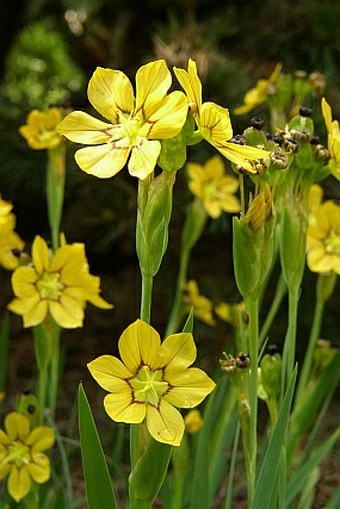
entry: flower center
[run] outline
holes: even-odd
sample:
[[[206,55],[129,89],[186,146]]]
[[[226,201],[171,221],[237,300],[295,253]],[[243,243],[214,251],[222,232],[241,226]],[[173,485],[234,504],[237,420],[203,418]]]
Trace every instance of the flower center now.
[[[130,382],[133,390],[135,401],[149,403],[156,406],[159,402],[161,396],[168,390],[169,386],[167,382],[162,379],[163,375],[162,370],[158,370],[152,371],[149,366],[143,365],[138,372],[136,376]]]
[[[329,237],[326,239],[325,244],[326,248],[325,248],[327,253],[331,253],[333,254],[340,255],[340,235],[338,234],[333,230],[331,230]]]
[[[139,130],[141,126],[140,124],[140,120],[136,118],[129,118],[122,123],[122,137],[128,137],[130,140],[131,144],[134,144],[134,142],[138,134]]]
[[[49,273],[45,272],[37,283],[37,287],[39,292],[42,299],[54,300],[58,300],[64,287],[63,283],[60,280],[60,273]]]
[[[204,187],[204,193],[205,197],[209,199],[213,199],[217,197],[217,194],[218,192],[216,184],[213,182],[208,182]]]
[[[14,441],[8,448],[9,454],[6,461],[16,464],[15,465],[19,468],[26,464],[30,463],[30,450],[28,446],[19,441]]]

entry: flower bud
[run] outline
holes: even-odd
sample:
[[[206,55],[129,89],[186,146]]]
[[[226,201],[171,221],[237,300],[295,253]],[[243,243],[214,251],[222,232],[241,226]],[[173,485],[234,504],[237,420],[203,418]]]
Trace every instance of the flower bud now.
[[[273,354],[275,355],[265,354],[260,363],[262,384],[264,390],[268,397],[278,399],[280,393],[281,373],[281,356],[277,353]]]

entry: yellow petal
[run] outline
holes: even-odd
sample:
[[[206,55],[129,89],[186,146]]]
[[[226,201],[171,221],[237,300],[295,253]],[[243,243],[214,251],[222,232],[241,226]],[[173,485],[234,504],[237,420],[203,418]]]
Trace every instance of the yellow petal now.
[[[147,416],[147,428],[152,437],[159,442],[175,446],[179,446],[182,440],[184,429],[184,422],[180,412],[163,399],[159,403],[159,408],[148,404],[146,418]]]
[[[150,129],[147,135],[148,139],[165,139],[174,137],[180,132],[186,120],[188,110],[186,97],[182,92],[176,91],[166,96],[153,115],[147,118],[147,120],[151,125]]]
[[[142,320],[136,320],[123,331],[118,343],[119,352],[123,362],[134,375],[143,363],[151,368],[158,368],[155,364],[160,344],[160,337],[156,330]]]
[[[4,431],[0,429],[0,441],[1,451],[3,451],[3,446],[5,445],[9,445],[11,443],[11,439],[8,436]]]
[[[92,376],[103,389],[109,392],[121,392],[128,391],[130,395],[132,393],[126,380],[133,377],[133,373],[117,358],[109,355],[103,355],[88,363],[87,366]]]
[[[121,71],[98,67],[93,74],[89,82],[88,89],[88,96],[89,100],[96,110],[104,117],[108,119],[114,124],[119,123],[122,111],[127,117],[134,110],[134,102],[133,89],[130,81],[126,75]]]
[[[67,328],[74,328],[81,327],[83,323],[84,317],[84,304],[82,301],[78,301],[66,296],[67,295],[61,295],[60,302],[56,301],[49,301],[49,307],[51,314],[56,322],[62,327]]]
[[[49,257],[49,250],[46,241],[37,235],[34,240],[32,246],[32,260],[36,271],[40,276],[44,272],[49,270],[49,264],[50,266]]]
[[[323,97],[321,101],[321,104],[322,112],[325,122],[328,133],[331,133],[332,131],[332,111],[330,106],[324,97]]]
[[[233,136],[232,128],[228,109],[222,107],[212,102],[205,102],[202,106],[199,118],[199,127],[204,137],[212,144],[222,144]]]
[[[4,479],[9,474],[11,469],[11,465],[9,463],[3,462],[1,460],[0,465],[0,481]]]
[[[36,292],[35,282],[36,283],[39,277],[33,267],[19,267],[13,274],[11,280],[14,292],[17,297],[22,298],[32,296],[32,293]]]
[[[101,309],[112,309],[114,306],[103,299],[101,296],[97,295],[93,295],[88,298],[89,302],[93,305]]]
[[[22,298],[13,299],[9,304],[8,307],[9,310],[20,315],[24,315],[28,313],[38,305],[40,301],[40,297],[38,292],[36,290],[32,295]]]
[[[182,372],[177,372],[165,373],[165,376],[171,387],[170,389],[163,397],[167,402],[175,406],[183,408],[191,408],[197,406],[206,396],[212,392],[216,385],[208,376],[205,372],[197,368],[190,368]]]
[[[154,112],[159,102],[162,101],[171,85],[171,75],[164,60],[162,59],[141,66],[136,73],[136,111],[139,111],[142,107],[146,118],[150,117]]]
[[[63,135],[68,139],[74,142],[79,143],[93,145],[106,143],[112,140],[110,131],[112,125],[99,120],[84,112],[78,111],[74,111],[65,118],[57,128],[58,132]]]
[[[104,399],[104,406],[107,413],[111,419],[117,422],[122,422],[134,424],[140,423],[144,420],[146,411],[146,405],[143,403],[137,403],[132,401],[132,393],[125,392],[121,393],[108,394]]]
[[[23,315],[24,327],[31,327],[39,324],[42,323],[46,316],[48,311],[48,301],[46,300],[42,300],[44,301],[40,301],[25,314]]]
[[[165,367],[165,373],[167,374],[173,370],[184,370],[195,361],[197,354],[197,350],[191,333],[177,333],[169,336],[164,340],[160,348],[158,357],[159,367]]]
[[[32,452],[40,452],[49,449],[53,446],[55,439],[54,431],[50,427],[44,426],[40,426],[33,429],[25,441],[26,445],[32,446]]]
[[[48,457],[44,454],[40,452],[41,453],[36,453],[32,454],[32,461],[27,466],[28,471],[30,475],[34,481],[40,484],[45,483],[50,477],[50,462]]]
[[[12,412],[7,414],[4,422],[6,431],[8,435],[11,440],[15,440],[19,439],[24,442],[29,434],[30,426],[28,418],[22,414],[16,412]]]
[[[239,145],[231,142],[225,142],[224,146],[216,146],[217,150],[224,156],[232,162],[244,168],[252,173],[255,173],[255,171],[249,162],[251,160],[261,159],[267,156],[270,152],[255,147],[243,145]]]
[[[110,178],[119,172],[125,165],[129,155],[131,147],[129,139],[124,139],[116,142],[108,143],[103,145],[99,145],[95,147],[88,147],[78,150],[75,154],[75,158],[77,163],[82,170],[99,178]]]
[[[13,464],[8,480],[8,491],[11,497],[17,502],[21,500],[28,494],[30,490],[32,485],[27,466],[24,466],[19,469]]]
[[[202,103],[202,85],[197,73],[197,69],[196,62],[189,58],[188,67],[188,71],[178,68],[174,67],[174,72],[180,84],[184,90],[188,98],[189,104],[195,114],[195,110],[199,113]]]
[[[133,176],[137,177],[142,180],[146,178],[149,174],[153,172],[157,162],[161,149],[161,145],[159,141],[150,141],[146,139],[141,139],[138,145],[134,146],[131,153],[131,157],[129,161],[128,166],[129,173]]]

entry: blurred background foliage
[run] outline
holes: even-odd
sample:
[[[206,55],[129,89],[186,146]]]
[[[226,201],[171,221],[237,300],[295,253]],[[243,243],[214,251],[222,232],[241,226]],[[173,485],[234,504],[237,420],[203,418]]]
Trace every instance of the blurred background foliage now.
[[[204,99],[213,100],[230,109],[235,133],[242,132],[254,114],[267,119],[266,106],[261,106],[241,118],[232,114],[234,108],[241,103],[245,92],[255,85],[257,79],[269,76],[277,62],[283,62],[283,72],[293,73],[299,70],[324,73],[327,84],[325,94],[332,106],[335,119],[340,117],[340,3],[336,0],[280,0],[245,0],[241,2],[217,0],[19,0],[2,2],[0,14],[0,193],[4,199],[12,201],[17,218],[17,231],[29,244],[36,233],[48,236],[45,208],[45,152],[31,151],[17,132],[32,108],[44,109],[53,104],[90,110],[86,94],[87,82],[97,65],[123,70],[132,80],[139,66],[155,58],[165,58],[170,66],[186,66],[189,56],[197,61],[204,88]],[[74,147],[69,148],[63,228],[68,239],[84,241],[95,269],[112,270],[134,255],[134,233],[136,181],[123,172],[109,181],[101,181],[80,171],[73,161]],[[180,229],[185,208],[191,198],[186,185],[184,172],[179,172],[171,234],[173,241],[169,256],[178,251]],[[230,230],[230,222],[225,217],[207,224],[207,236]],[[213,153],[208,145],[200,144],[189,156],[203,161]],[[318,103],[305,105],[314,108],[314,117],[322,138],[326,141]],[[202,256],[205,252],[203,240],[199,248]]]

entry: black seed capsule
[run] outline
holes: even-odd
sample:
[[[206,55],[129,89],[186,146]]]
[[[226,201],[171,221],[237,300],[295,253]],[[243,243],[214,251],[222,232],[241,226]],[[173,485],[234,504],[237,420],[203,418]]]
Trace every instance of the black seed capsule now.
[[[29,414],[33,414],[34,413],[36,408],[35,405],[31,404],[27,406],[27,411]]]
[[[264,126],[264,122],[261,118],[254,116],[253,118],[252,116],[250,123],[253,128],[257,130],[262,130]]]
[[[320,144],[321,140],[319,136],[313,136],[310,141],[310,142],[312,145],[316,145]]]
[[[313,113],[312,109],[307,107],[301,107],[299,111],[300,116],[305,117],[311,117]]]
[[[277,353],[278,352],[278,348],[276,344],[269,344],[267,348],[268,353],[269,355],[273,355]]]
[[[283,140],[282,141],[282,137],[278,135],[274,135],[273,134],[272,139],[273,142],[278,144],[281,145]]]
[[[235,136],[230,139],[230,142],[237,144],[244,145],[246,145],[247,141],[245,137],[244,136],[240,134],[236,134]]]
[[[21,250],[17,248],[14,248],[11,250],[13,255],[18,258],[19,258],[21,254]]]
[[[27,395],[31,394],[31,389],[28,387],[24,387],[21,392],[23,393],[21,394]]]

